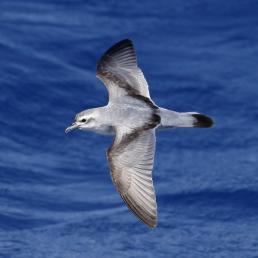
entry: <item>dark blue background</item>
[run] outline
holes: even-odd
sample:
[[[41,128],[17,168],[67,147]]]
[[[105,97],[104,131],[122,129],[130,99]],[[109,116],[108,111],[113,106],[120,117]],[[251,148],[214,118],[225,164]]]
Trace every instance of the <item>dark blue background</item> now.
[[[200,0],[118,1],[0,0],[0,106],[1,110],[0,161],[0,258],[19,258],[146,257],[194,257],[198,258],[217,257],[258,257],[258,128],[258,2],[254,0]],[[143,70],[149,83],[152,98],[158,105],[178,111],[196,111],[208,114],[217,121],[213,129],[178,129],[158,134],[154,179],[158,202],[159,226],[152,231],[137,220],[127,209],[112,185],[104,152],[112,142],[111,138],[78,131],[70,135],[65,135],[64,130],[72,121],[75,114],[81,110],[107,104],[107,93],[102,83],[95,78],[96,61],[107,48],[123,38],[130,38],[134,41],[140,66]]]

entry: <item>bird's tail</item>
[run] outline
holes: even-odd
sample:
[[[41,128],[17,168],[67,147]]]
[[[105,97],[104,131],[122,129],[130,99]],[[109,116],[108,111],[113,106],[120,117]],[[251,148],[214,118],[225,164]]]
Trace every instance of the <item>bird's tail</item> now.
[[[163,128],[183,127],[187,128],[188,127],[198,127],[205,128],[212,127],[213,123],[214,123],[212,119],[209,116],[195,112],[190,112],[180,113],[165,109],[160,109],[161,124],[160,126],[161,130]]]

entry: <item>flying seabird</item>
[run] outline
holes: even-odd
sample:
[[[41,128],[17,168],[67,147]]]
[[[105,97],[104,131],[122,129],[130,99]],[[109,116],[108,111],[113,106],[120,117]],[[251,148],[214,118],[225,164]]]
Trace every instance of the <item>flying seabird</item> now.
[[[114,135],[113,143],[107,151],[107,157],[110,169],[112,180],[121,197],[132,212],[147,225],[152,228],[157,225],[157,207],[155,194],[152,177],[152,173],[155,150],[155,133],[156,129],[174,128],[181,127],[211,127],[214,121],[208,116],[195,112],[187,112],[181,113],[158,107],[150,97],[148,85],[141,70],[137,64],[136,54],[131,40],[125,39],[114,45],[105,52],[97,63],[97,77],[103,82],[107,89],[109,94],[109,101],[106,106],[86,110],[81,112],[76,115],[74,123],[65,130],[66,133],[75,129],[88,130],[103,134]]]

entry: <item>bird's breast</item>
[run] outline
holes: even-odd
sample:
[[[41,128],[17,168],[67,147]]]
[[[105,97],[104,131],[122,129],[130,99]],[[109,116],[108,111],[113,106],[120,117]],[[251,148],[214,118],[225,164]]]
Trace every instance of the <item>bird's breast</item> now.
[[[103,135],[114,135],[115,133],[115,131],[113,127],[109,125],[100,125],[96,127],[91,131],[95,131],[93,132]]]
[[[146,124],[147,123],[149,123],[150,118],[152,115],[152,110],[144,106],[144,107],[135,106],[131,105],[114,105],[109,108],[107,113],[105,117],[106,122],[113,127],[118,127],[139,128]]]

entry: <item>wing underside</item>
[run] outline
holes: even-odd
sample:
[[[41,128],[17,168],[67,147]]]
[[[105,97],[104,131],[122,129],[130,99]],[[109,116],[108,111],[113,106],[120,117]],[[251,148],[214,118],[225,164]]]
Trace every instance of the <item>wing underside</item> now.
[[[152,178],[152,173],[155,150],[155,131],[152,129],[149,130],[139,131],[134,131],[128,134],[120,135],[118,131],[112,147],[108,150],[107,154],[110,167],[112,180],[122,198],[130,210],[140,219],[146,224],[151,227],[155,227],[157,223],[157,209],[155,193]]]

